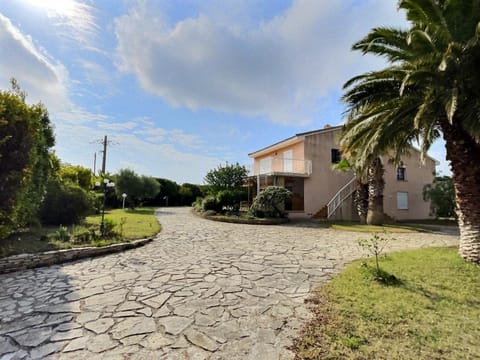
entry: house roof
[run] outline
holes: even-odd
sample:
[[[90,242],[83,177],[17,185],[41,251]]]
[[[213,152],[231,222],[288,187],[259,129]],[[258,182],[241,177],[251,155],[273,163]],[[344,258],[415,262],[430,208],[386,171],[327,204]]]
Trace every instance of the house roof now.
[[[301,133],[298,133],[291,137],[285,139],[273,144],[256,151],[248,154],[248,156],[254,158],[278,149],[282,148],[286,146],[292,145],[301,141],[307,136],[314,135],[318,133],[324,133],[341,129],[342,125],[338,126],[331,126],[320,129],[315,130]]]

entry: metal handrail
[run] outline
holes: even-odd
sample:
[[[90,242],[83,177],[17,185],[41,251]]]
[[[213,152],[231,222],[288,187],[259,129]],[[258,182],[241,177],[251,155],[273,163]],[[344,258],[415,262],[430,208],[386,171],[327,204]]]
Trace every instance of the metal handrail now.
[[[331,217],[342,203],[347,198],[353,193],[355,189],[355,185],[356,177],[354,177],[338,191],[327,204],[327,219]]]

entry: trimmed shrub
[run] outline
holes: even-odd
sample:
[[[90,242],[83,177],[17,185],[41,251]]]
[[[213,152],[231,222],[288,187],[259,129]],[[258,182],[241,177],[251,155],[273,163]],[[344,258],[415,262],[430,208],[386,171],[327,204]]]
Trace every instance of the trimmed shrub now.
[[[250,209],[250,213],[254,216],[259,217],[284,217],[285,215],[284,205],[286,200],[287,200],[293,195],[290,191],[282,187],[274,186],[268,187],[257,195]]]
[[[218,192],[216,196],[218,207],[222,210],[232,211],[235,212],[239,211],[240,207],[240,203],[244,197],[244,192],[240,190],[232,190],[222,190]]]
[[[219,210],[219,206],[215,197],[213,196],[208,196],[204,198],[202,202],[202,212],[209,211],[207,210],[212,210],[216,212]]]
[[[77,185],[69,183],[62,183],[55,181],[50,181],[47,187],[47,192],[41,207],[40,217],[43,224],[52,224],[56,225],[63,224],[70,224],[77,223],[87,215],[93,212],[93,201],[91,196],[83,189]]]

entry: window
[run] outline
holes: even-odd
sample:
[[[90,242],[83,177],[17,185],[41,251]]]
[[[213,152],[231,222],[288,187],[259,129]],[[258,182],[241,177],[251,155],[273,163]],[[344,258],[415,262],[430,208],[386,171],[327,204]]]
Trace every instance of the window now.
[[[408,210],[408,193],[406,192],[397,192],[397,209],[402,210]]]
[[[403,164],[403,162],[400,162],[399,166],[397,168],[397,181],[406,181],[406,169]]]
[[[271,172],[272,166],[272,158],[270,157],[262,159],[260,161],[259,167],[260,165],[260,174],[263,174]]]
[[[284,165],[283,163],[284,171],[285,172],[293,172],[293,162],[292,158],[293,156],[293,152],[292,150],[288,150],[283,153],[283,157]]]
[[[337,164],[335,163],[339,163],[341,160],[341,153],[339,149],[331,149],[331,162]]]

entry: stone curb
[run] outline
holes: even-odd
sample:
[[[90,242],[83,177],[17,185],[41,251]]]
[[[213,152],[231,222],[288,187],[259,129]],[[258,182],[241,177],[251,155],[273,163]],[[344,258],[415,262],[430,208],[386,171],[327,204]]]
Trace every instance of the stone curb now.
[[[39,267],[63,263],[89,257],[94,257],[122,251],[139,247],[151,242],[154,238],[145,238],[126,243],[113,244],[102,247],[89,247],[57,250],[33,254],[23,254],[15,255],[3,258],[0,259],[0,274]]]
[[[250,219],[230,217],[225,217],[209,216],[201,214],[196,211],[192,208],[192,213],[195,215],[205,219],[215,221],[228,223],[258,225],[277,225],[284,224],[290,221],[288,218],[270,219]]]

